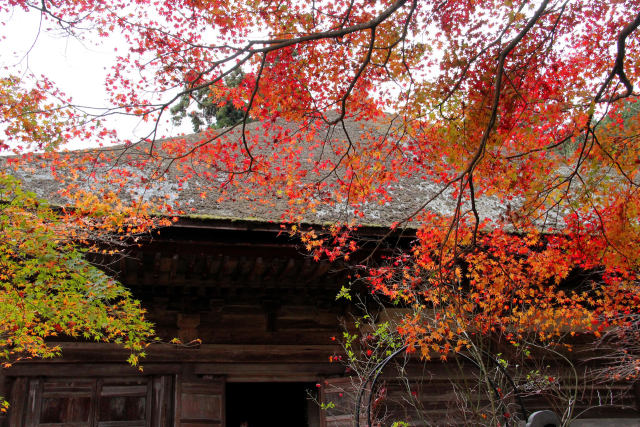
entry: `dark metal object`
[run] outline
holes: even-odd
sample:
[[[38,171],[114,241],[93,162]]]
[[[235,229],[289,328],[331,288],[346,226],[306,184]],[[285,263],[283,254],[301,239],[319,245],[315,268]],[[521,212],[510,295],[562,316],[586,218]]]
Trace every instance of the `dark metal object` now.
[[[553,411],[547,410],[543,410],[534,412],[530,415],[527,422],[526,427],[561,427],[561,422],[559,418]]]

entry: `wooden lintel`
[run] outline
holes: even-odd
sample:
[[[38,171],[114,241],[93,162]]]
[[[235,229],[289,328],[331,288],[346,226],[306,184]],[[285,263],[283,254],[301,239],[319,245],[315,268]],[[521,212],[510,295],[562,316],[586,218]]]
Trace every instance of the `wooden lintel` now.
[[[229,380],[239,377],[249,376],[254,377],[276,377],[281,379],[278,381],[291,381],[291,378],[303,376],[312,376],[316,378],[323,376],[336,375],[344,374],[345,366],[335,363],[326,363],[298,363],[294,364],[288,363],[254,364],[248,363],[220,363],[198,364],[194,364],[194,373],[198,375],[224,375]]]
[[[187,348],[166,344],[155,344],[146,349],[147,356],[141,362],[146,372],[147,366],[162,363],[324,363],[329,361],[329,357],[339,351],[339,347],[332,345],[219,345],[212,344],[203,345],[198,348]],[[123,363],[127,368],[125,361],[128,355],[127,351],[114,345],[93,343],[61,343],[63,357],[49,360],[41,360],[25,361],[17,363],[6,372],[25,366],[27,370],[39,365],[60,366],[66,363],[75,363],[89,366],[110,363]]]
[[[74,362],[68,363],[66,362],[50,363],[43,362],[37,363],[32,362],[28,363],[18,363],[5,370],[5,375],[9,377],[41,376],[70,377],[119,376],[131,376],[177,374],[182,372],[182,365],[166,363],[156,364],[152,363],[144,364],[142,371],[124,362],[120,363],[82,363]]]

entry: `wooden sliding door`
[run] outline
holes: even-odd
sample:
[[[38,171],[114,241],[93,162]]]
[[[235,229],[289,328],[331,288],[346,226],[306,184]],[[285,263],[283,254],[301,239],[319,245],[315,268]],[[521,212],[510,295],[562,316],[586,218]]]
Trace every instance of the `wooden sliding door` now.
[[[172,377],[158,376],[156,377],[91,378],[45,378],[41,377],[19,378],[14,382],[12,393],[9,424],[14,427],[146,427],[167,425],[167,421],[171,419],[172,397]]]

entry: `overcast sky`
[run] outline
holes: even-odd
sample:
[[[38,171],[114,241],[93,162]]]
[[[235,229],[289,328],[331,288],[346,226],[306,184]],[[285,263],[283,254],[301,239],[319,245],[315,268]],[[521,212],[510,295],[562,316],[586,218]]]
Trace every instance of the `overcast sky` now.
[[[0,32],[5,38],[0,42],[2,47],[0,58],[0,64],[3,68],[2,75],[13,74],[20,74],[30,71],[37,75],[44,74],[57,84],[65,93],[73,98],[74,104],[95,107],[108,107],[107,95],[104,89],[105,77],[116,59],[115,46],[124,44],[114,37],[100,40],[100,44],[85,42],[53,32],[39,31],[39,17],[37,13],[27,13],[16,7],[12,14],[0,15],[0,21],[5,24],[0,28]],[[117,129],[122,139],[135,139],[146,135],[148,128],[137,119],[123,116],[116,116],[105,119],[104,123],[109,127]],[[175,135],[192,131],[187,120],[179,129],[167,124],[162,131],[162,135]],[[77,148],[85,146],[87,142],[75,141],[70,147]]]

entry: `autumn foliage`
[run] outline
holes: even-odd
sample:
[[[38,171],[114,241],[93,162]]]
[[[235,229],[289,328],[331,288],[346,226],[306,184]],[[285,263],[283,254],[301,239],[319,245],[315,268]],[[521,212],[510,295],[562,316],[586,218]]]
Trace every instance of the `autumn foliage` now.
[[[88,41],[119,34],[126,42],[106,84],[115,111],[161,125],[178,102],[184,111],[205,92],[215,102],[243,110],[245,119],[231,129],[205,130],[195,137],[160,140],[157,126],[142,140],[120,148],[119,156],[57,154],[62,187],[92,174],[91,163],[113,164],[108,188],[117,200],[130,200],[147,213],[190,214],[190,207],[165,200],[146,200],[138,190],[169,178],[198,187],[199,197],[218,202],[241,199],[272,207],[280,219],[294,224],[313,220],[320,211],[336,212],[326,230],[292,227],[315,258],[352,258],[359,250],[357,227],[377,221],[374,211],[399,206],[388,225],[393,233],[408,229],[417,236],[411,247],[372,257],[352,277],[368,284],[370,290],[411,309],[395,330],[407,346],[425,357],[442,356],[473,346],[473,334],[494,334],[514,344],[533,333],[539,343],[557,342],[569,335],[627,325],[638,315],[640,251],[640,144],[636,88],[640,64],[638,47],[639,1],[416,1],[195,1],[191,0],[34,2],[22,0],[3,5],[41,14],[46,24]],[[3,78],[0,97],[13,107],[1,109],[7,136],[4,145],[58,146],[59,127],[70,124],[70,133],[106,144],[118,138],[100,127],[97,116],[80,115],[71,102],[31,80],[21,90],[9,76]],[[240,69],[246,74],[242,83],[230,88],[224,79]],[[569,280],[576,271],[589,272],[586,281]],[[399,200],[410,190],[413,204],[401,206]],[[5,296],[17,303],[18,287]],[[69,325],[66,316],[55,324]]]
[[[3,173],[0,176],[0,196],[4,202],[0,209],[0,229],[3,235],[0,250],[0,344],[4,367],[24,358],[49,358],[60,354],[60,347],[47,341],[51,338],[66,336],[85,340],[114,342],[119,343],[131,351],[130,361],[134,366],[154,332],[144,317],[144,311],[123,286],[87,261],[84,256],[87,249],[79,245],[85,230],[78,234],[62,213],[56,211],[33,193],[23,190],[17,180]]]

